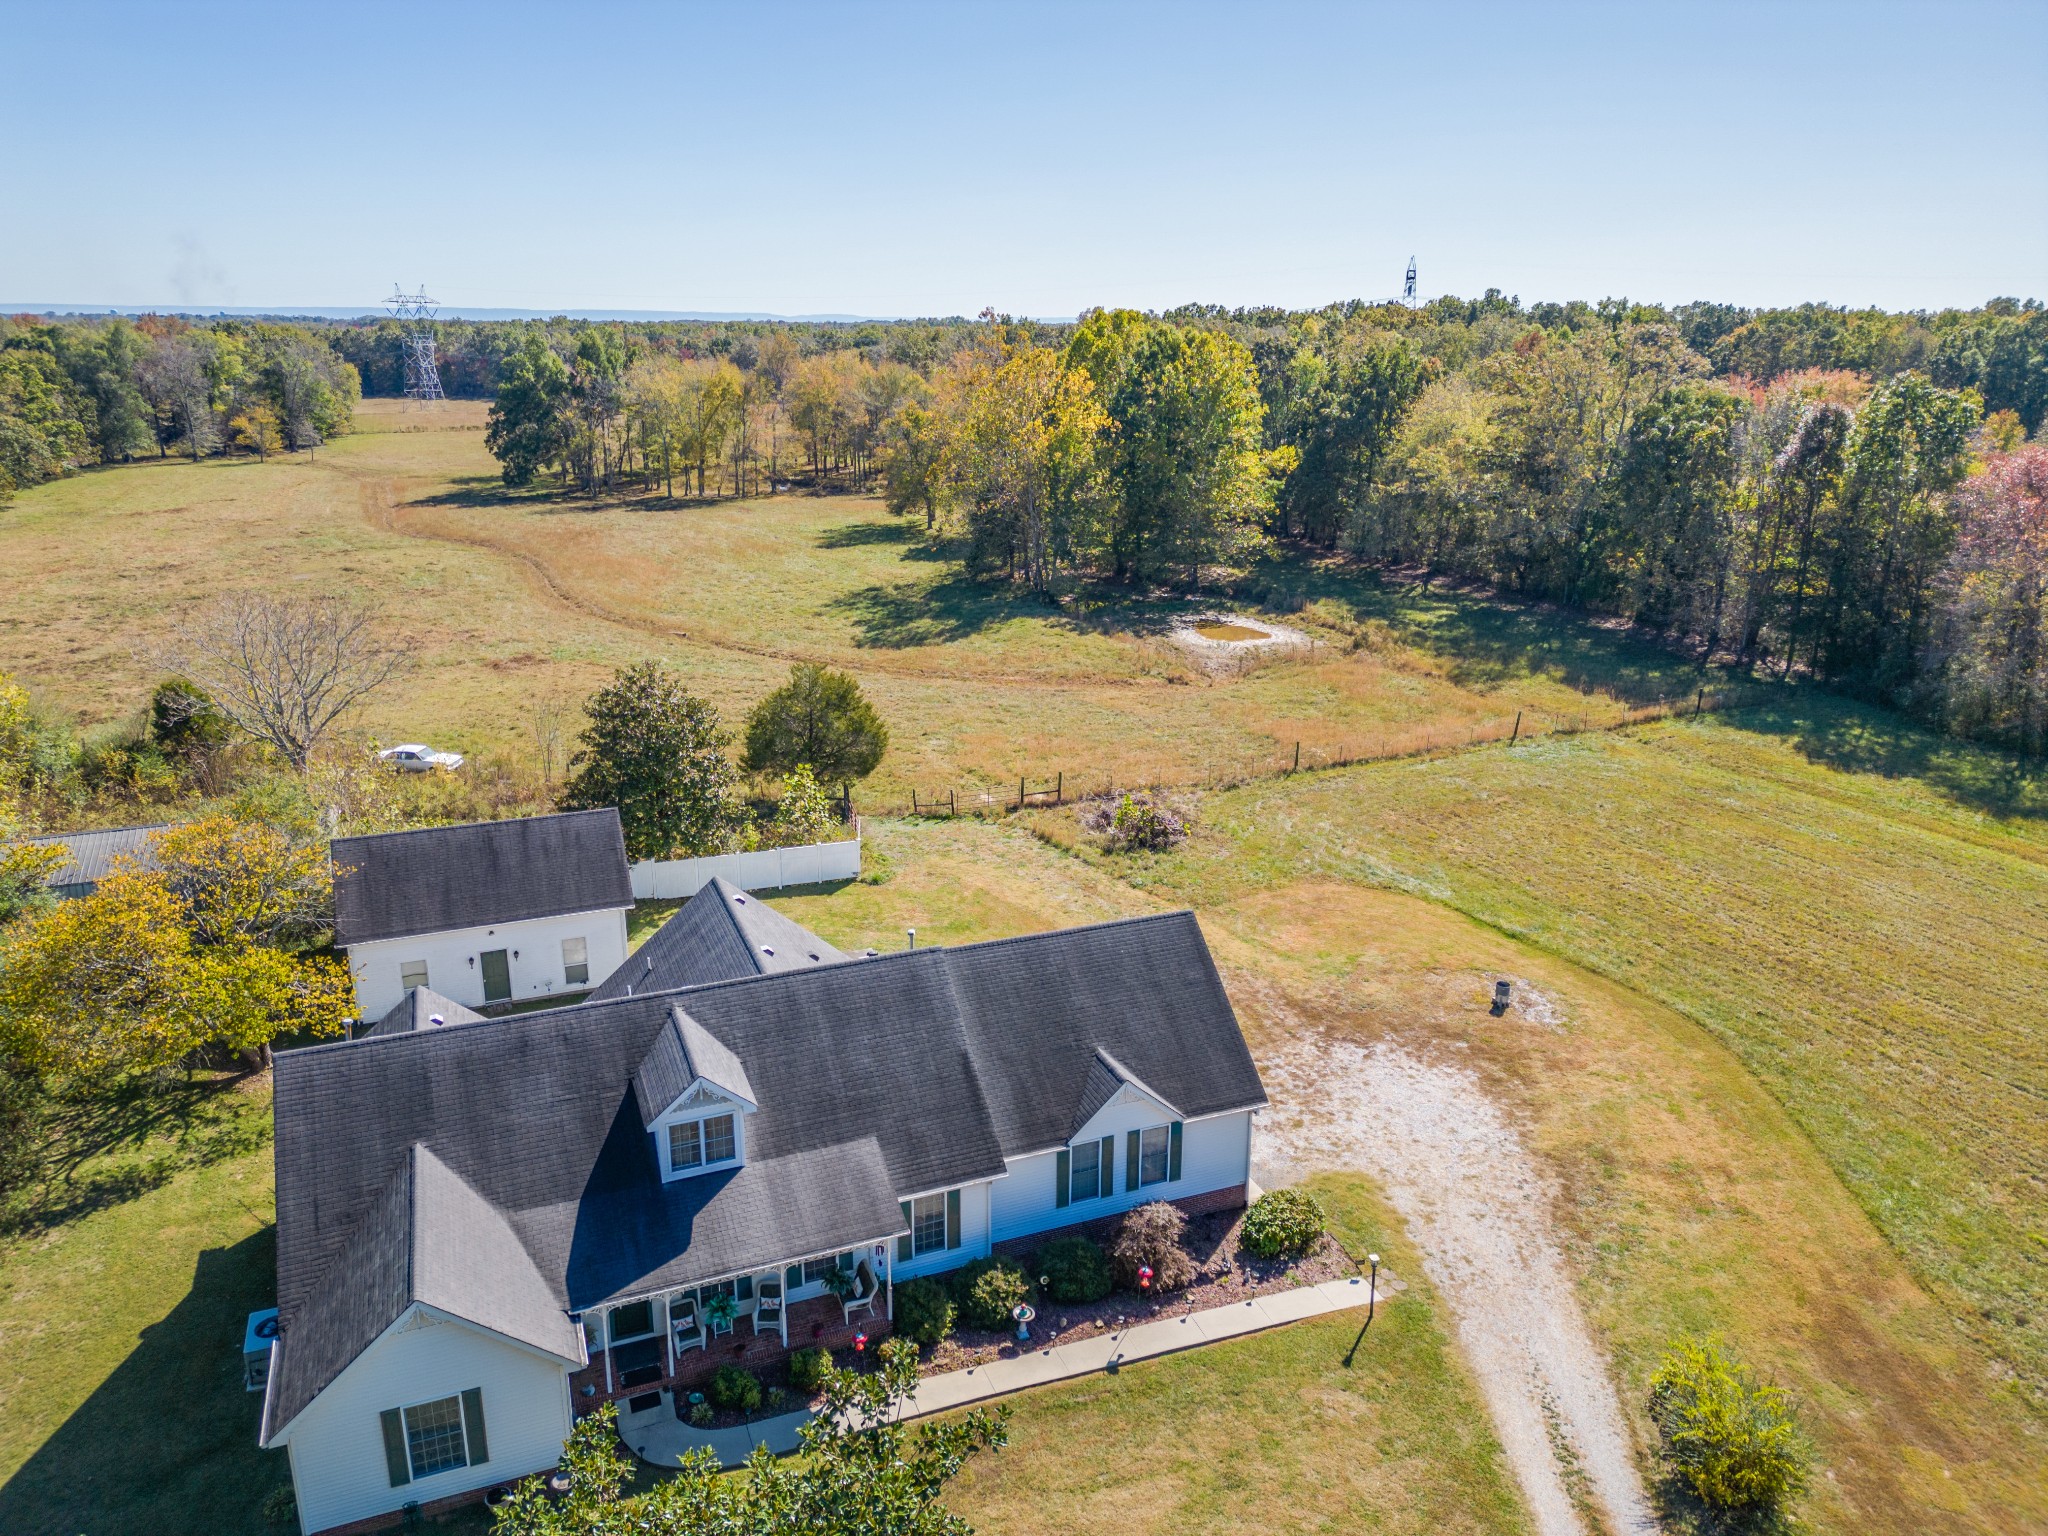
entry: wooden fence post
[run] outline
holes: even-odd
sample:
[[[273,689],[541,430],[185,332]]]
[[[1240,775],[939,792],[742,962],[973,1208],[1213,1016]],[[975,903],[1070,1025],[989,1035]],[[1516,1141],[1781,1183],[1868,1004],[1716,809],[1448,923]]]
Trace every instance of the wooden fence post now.
[[[1520,721],[1521,723],[1522,713],[1519,709],[1515,720],[1510,742],[1510,746],[1514,745],[1518,739]]]
[[[1063,805],[1063,770],[1056,772],[1056,805]]]
[[[1698,717],[1703,707],[1704,693],[1703,686],[1699,691],[1696,701],[1696,705],[1694,715],[1695,720]]]
[[[1300,767],[1301,744],[1298,739],[1295,745],[1292,772],[1298,772]]]

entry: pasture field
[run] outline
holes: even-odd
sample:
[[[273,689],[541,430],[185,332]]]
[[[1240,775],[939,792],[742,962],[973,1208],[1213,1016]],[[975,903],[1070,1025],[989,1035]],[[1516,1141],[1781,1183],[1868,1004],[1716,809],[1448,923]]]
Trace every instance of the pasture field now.
[[[569,500],[548,492],[504,493],[482,442],[483,407],[470,401],[429,408],[365,401],[360,430],[306,458],[152,462],[93,472],[33,489],[0,514],[0,557],[14,576],[0,591],[0,662],[61,706],[102,722],[133,714],[162,673],[172,625],[224,589],[342,592],[379,604],[419,659],[415,672],[368,703],[358,724],[381,741],[412,739],[529,761],[531,705],[543,695],[578,703],[619,664],[653,654],[675,665],[734,722],[799,659],[853,669],[892,726],[892,751],[864,793],[873,804],[1067,773],[1069,783],[1214,781],[1280,765],[1300,742],[1305,761],[1428,749],[1520,730],[1536,735],[1561,722],[1611,723],[1636,702],[1688,694],[1701,679],[1690,664],[1588,626],[1369,578],[1335,564],[1285,556],[1254,577],[1308,604],[1286,619],[1320,641],[1311,657],[1270,660],[1243,675],[1211,673],[1163,635],[1171,618],[1203,603],[1084,593],[1056,608],[970,581],[870,497],[792,495],[748,501]]]
[[[2038,769],[1924,736],[1875,711],[1813,699],[1796,707],[1475,751],[1435,761],[1377,764],[1244,788],[1208,799],[1208,832],[1175,855],[1142,861],[1135,877],[1160,896],[1208,907],[1306,879],[1385,887],[1424,896],[1628,986],[1694,1019],[1730,1047],[1793,1116],[1891,1242],[1973,1335],[2039,1402],[2048,1386],[2048,1268],[2043,1261],[2044,1168],[2048,1168],[2048,854],[2048,782]],[[1071,822],[1041,816],[1047,835],[1073,842]]]

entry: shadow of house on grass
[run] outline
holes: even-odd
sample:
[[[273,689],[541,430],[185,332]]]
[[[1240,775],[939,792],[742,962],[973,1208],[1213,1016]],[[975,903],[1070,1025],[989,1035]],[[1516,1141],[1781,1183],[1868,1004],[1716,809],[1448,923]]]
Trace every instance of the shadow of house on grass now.
[[[200,1253],[189,1291],[163,1320],[143,1327],[135,1349],[1,1487],[0,1530],[8,1536],[71,1536],[145,1532],[161,1536],[270,1536],[260,1508],[271,1488],[290,1480],[286,1457],[256,1448],[261,1394],[244,1392],[240,1347],[248,1312],[272,1305],[275,1282],[275,1230],[267,1228],[232,1246]],[[93,1306],[91,1295],[80,1295],[75,1304]]]

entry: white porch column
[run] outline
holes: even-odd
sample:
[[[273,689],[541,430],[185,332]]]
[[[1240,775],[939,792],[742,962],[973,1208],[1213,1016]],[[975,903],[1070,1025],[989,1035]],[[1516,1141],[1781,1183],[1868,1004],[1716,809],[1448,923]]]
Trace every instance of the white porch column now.
[[[605,1361],[606,1391],[609,1396],[615,1389],[614,1384],[612,1354],[612,1338],[613,1334],[611,1309],[607,1308],[603,1312],[605,1343],[604,1347]]]
[[[665,1296],[661,1299],[662,1317],[662,1332],[664,1343],[664,1356],[667,1366],[667,1375],[672,1378],[675,1373],[676,1364],[674,1350],[673,1320],[671,1309],[672,1296]]]
[[[896,1245],[893,1240],[884,1243],[885,1259],[885,1317],[893,1323],[893,1264]]]

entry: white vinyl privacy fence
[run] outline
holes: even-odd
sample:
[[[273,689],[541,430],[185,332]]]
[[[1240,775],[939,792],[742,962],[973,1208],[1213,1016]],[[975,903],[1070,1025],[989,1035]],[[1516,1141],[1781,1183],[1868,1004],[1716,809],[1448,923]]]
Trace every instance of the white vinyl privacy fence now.
[[[854,879],[860,874],[861,840],[857,829],[854,837],[843,841],[678,860],[640,862],[631,866],[631,888],[636,899],[669,900],[689,898],[716,876],[747,892]]]

